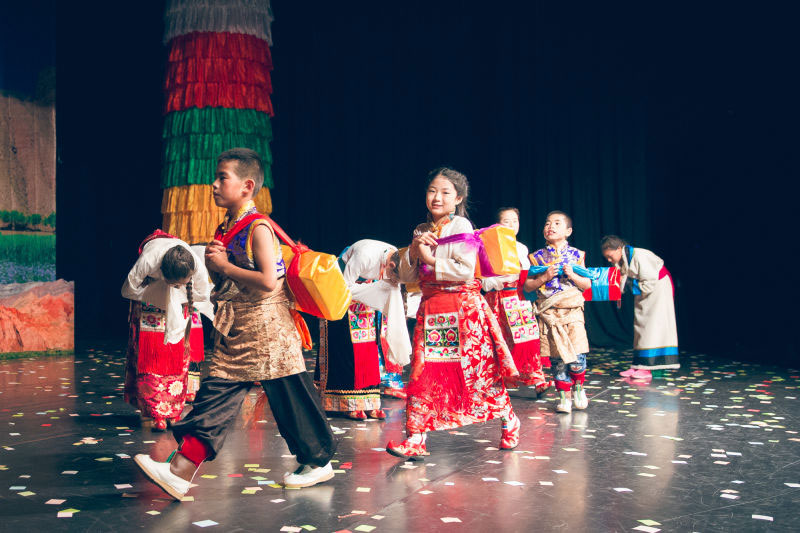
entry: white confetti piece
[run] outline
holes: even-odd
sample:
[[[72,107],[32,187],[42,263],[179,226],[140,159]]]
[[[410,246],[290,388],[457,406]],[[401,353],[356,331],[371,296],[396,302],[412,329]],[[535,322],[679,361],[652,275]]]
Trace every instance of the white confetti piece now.
[[[539,481],[539,484],[543,486],[553,486],[553,482],[547,481]]]
[[[793,488],[800,488],[800,483],[783,483],[787,486]]]
[[[561,474],[567,474],[568,472],[564,470],[553,470],[554,473]]]
[[[484,477],[481,479],[485,482],[495,482],[499,481],[499,479],[494,477]]]
[[[418,493],[424,495],[428,495],[433,493],[433,491],[427,490],[423,490],[418,492]]]
[[[769,521],[771,522],[773,521],[773,517],[764,515],[752,514],[752,519]]]
[[[302,531],[302,527],[290,526],[284,526],[279,530],[282,532],[298,533]]]
[[[462,521],[458,518],[454,517],[441,517],[440,520],[445,523],[459,523]]]
[[[114,485],[116,489],[121,489],[132,488],[132,485],[128,484],[116,484]]]
[[[656,533],[660,531],[662,531],[658,528],[651,527],[649,526],[641,525],[634,528],[632,529],[636,531],[641,531],[645,533]]]
[[[44,503],[47,505],[59,505],[65,502],[67,500],[61,499],[51,499]]]
[[[512,486],[523,486],[524,484],[523,482],[515,481],[506,481],[505,484]]]
[[[632,489],[621,487],[617,487],[619,488],[614,488],[615,491],[620,492],[632,492]]]
[[[280,503],[286,501],[285,499],[280,499],[280,498],[278,499],[274,499],[270,500],[270,502],[275,503]]]
[[[204,528],[207,527],[218,525],[218,523],[212,520],[206,519],[208,520],[197,521],[199,522],[193,522],[193,525]]]

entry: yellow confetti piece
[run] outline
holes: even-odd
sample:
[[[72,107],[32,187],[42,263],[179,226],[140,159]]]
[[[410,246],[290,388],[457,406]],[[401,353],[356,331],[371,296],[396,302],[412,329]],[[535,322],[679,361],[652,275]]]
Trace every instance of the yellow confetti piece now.
[[[240,492],[243,494],[254,495],[258,491],[250,489],[249,489],[245,489]]]
[[[153,515],[153,516],[161,514],[160,512],[155,510],[150,510],[152,511],[147,511],[146,514]]]
[[[195,496],[185,496],[180,500],[183,502],[192,502],[195,500],[194,497]]]
[[[258,468],[261,466],[258,464],[245,464],[244,467],[247,468]]]
[[[206,475],[201,475],[202,478],[209,479],[214,479],[218,477],[219,476],[215,475],[205,474]]]
[[[370,532],[377,528],[375,526],[367,525],[360,525],[353,529],[355,529],[355,531],[366,532]]]
[[[356,491],[359,492],[363,492],[367,493],[371,491],[371,488],[367,487],[357,487]]]

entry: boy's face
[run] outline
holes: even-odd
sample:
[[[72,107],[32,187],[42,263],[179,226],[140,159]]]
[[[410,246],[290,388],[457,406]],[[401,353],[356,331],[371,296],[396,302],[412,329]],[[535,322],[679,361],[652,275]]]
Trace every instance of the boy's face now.
[[[560,214],[549,215],[546,221],[543,231],[544,238],[549,243],[554,243],[566,240],[572,233],[572,228],[568,226],[567,220],[565,216]]]
[[[213,197],[215,203],[218,207],[229,208],[237,205],[252,196],[252,192],[255,184],[252,179],[242,179],[237,173],[237,162],[230,160],[219,163],[216,170],[216,178],[212,185]]]
[[[622,254],[622,247],[615,249],[606,249],[602,251],[604,257],[607,261],[613,265],[617,265],[621,264]]]
[[[516,212],[512,210],[507,210],[500,213],[499,221],[498,221],[501,225],[509,228],[513,230],[516,236],[518,234],[520,225],[519,218]]]

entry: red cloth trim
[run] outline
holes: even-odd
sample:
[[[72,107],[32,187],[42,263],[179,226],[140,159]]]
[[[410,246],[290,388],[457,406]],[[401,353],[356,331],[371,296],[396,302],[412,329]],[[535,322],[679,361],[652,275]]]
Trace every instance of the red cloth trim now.
[[[354,363],[354,389],[361,389],[373,386],[377,386],[380,382],[379,356],[377,344],[372,342],[353,343]]]
[[[576,384],[583,384],[585,380],[585,371],[584,371],[580,373],[574,373],[570,372],[569,374],[570,376]]]
[[[222,231],[222,225],[219,226],[215,232],[214,239],[222,242],[223,246],[227,246],[236,235],[249,225],[249,224],[258,219],[263,219],[269,221],[269,217],[259,213],[254,213],[244,217],[236,223],[234,225],[231,229],[224,233]]]
[[[202,327],[192,327],[190,333],[190,361],[196,363],[204,361],[204,340]]]
[[[460,359],[452,362],[426,362],[419,377],[409,382],[405,389],[409,397],[423,397],[430,407],[433,417],[438,412],[454,411],[458,412],[467,410],[471,400],[468,394],[462,366]]]
[[[234,84],[255,85],[272,94],[272,88],[270,72],[272,67],[259,62],[241,58],[188,58],[177,62],[170,62],[167,67],[164,85],[164,90],[168,92],[174,89],[194,83],[211,84]]]
[[[211,455],[211,449],[205,442],[190,434],[183,435],[183,439],[178,451],[182,455],[192,462],[197,467]]]
[[[164,344],[164,332],[140,331],[138,341],[137,374],[152,373],[160,375],[175,375],[182,374],[186,363],[184,359],[184,343]]]
[[[157,238],[178,238],[166,232],[165,232],[160,229],[156,229],[156,230],[145,238],[141,243],[138,250],[138,254],[141,255],[144,245],[153,240]]]
[[[255,36],[237,33],[223,32],[193,32],[176,37],[169,42],[168,62],[175,62],[192,58],[223,58],[244,59],[265,64],[271,69],[273,65],[269,46],[266,41]]]
[[[165,114],[172,112],[182,111],[192,108],[219,107],[233,109],[251,109],[267,113],[270,117],[274,116],[274,110],[266,86],[247,84],[219,84],[191,83],[168,90],[166,97]]]
[[[521,377],[533,375],[542,376],[542,367],[540,359],[540,339],[519,343],[514,343],[510,346],[512,357]]]

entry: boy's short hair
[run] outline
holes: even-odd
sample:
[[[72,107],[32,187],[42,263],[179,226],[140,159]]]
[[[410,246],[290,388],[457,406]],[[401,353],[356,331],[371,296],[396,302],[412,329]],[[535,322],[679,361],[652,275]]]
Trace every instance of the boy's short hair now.
[[[550,216],[555,215],[562,215],[565,219],[567,223],[567,227],[569,228],[573,228],[573,223],[571,217],[565,212],[559,210],[556,210],[549,212],[546,217],[546,221]]]
[[[250,179],[254,181],[253,197],[255,197],[263,186],[264,180],[264,169],[261,156],[253,150],[246,148],[233,148],[218,155],[217,160],[217,164],[227,161],[236,161],[236,174],[243,179]]]
[[[496,217],[499,222],[500,219],[502,214],[507,211],[511,211],[515,212],[518,218],[520,217],[520,213],[518,208],[508,206],[510,207],[502,207],[497,210]]]

